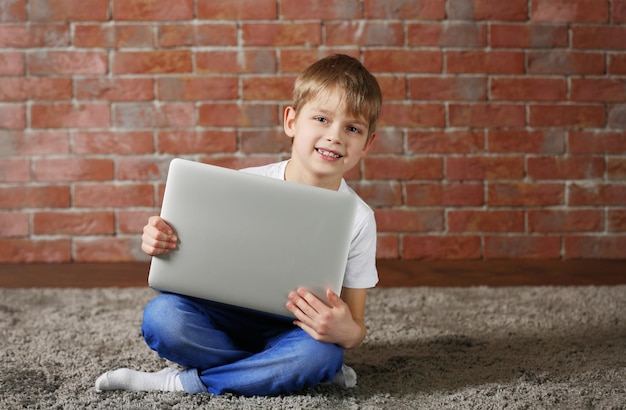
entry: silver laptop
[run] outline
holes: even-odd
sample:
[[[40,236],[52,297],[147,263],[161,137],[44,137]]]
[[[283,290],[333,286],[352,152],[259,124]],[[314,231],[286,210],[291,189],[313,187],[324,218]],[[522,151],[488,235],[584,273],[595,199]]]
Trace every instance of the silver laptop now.
[[[161,217],[172,226],[179,238],[179,249],[152,258],[148,282],[152,288],[289,317],[293,316],[285,307],[289,292],[301,287],[307,288],[323,300],[328,288],[340,293],[347,260],[356,208],[356,199],[350,194],[294,183],[177,158],[170,163],[161,212]]]

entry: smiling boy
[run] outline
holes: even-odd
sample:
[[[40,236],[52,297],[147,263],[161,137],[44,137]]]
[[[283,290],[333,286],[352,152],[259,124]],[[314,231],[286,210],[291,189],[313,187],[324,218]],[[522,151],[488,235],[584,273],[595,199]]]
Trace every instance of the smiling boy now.
[[[220,394],[229,392],[248,396],[286,394],[322,383],[346,378],[350,369],[342,365],[344,349],[359,346],[367,335],[364,318],[367,290],[375,286],[378,280],[375,263],[376,241],[376,227],[372,210],[359,198],[353,233],[341,295],[328,290],[324,302],[306,289],[297,289],[289,294],[286,307],[297,318],[293,321],[279,319],[256,312],[173,294],[160,294],[145,307],[142,331],[147,344],[161,356],[182,366],[184,370],[169,368],[153,373],[120,369],[102,374],[96,382],[96,390],[154,390]],[[376,79],[354,58],[344,55],[334,55],[318,61],[306,69],[295,82],[292,106],[285,107],[283,121],[284,131],[292,141],[292,154],[290,160],[242,171],[357,195],[346,183],[343,176],[365,156],[375,138],[376,122],[381,110],[382,96]],[[178,239],[169,225],[160,217],[152,216],[144,228],[142,250],[151,256],[176,250]]]

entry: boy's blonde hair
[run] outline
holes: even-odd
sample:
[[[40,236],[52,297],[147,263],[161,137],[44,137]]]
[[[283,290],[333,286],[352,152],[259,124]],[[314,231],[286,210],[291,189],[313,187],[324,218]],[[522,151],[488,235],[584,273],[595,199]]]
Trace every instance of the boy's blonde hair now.
[[[335,54],[322,59],[316,62],[303,71],[296,80],[294,86],[292,106],[297,113],[304,104],[318,97],[323,97],[333,92],[338,93],[349,114],[368,121],[368,140],[376,128],[376,123],[382,107],[382,94],[376,78],[356,59],[350,56],[342,54]]]

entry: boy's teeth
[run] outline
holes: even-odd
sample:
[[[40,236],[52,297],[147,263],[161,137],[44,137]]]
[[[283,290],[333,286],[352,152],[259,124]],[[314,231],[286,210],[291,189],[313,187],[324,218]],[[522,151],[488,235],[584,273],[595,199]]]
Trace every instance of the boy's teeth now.
[[[331,157],[338,158],[341,156],[333,153],[322,149],[318,149],[319,152],[323,155]]]

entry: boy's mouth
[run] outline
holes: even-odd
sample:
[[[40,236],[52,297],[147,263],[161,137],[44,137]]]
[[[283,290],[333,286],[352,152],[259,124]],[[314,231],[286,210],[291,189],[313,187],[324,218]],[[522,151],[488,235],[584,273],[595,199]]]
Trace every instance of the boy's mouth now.
[[[323,156],[328,158],[337,159],[342,157],[342,155],[338,154],[338,153],[321,148],[315,148],[316,151]]]

